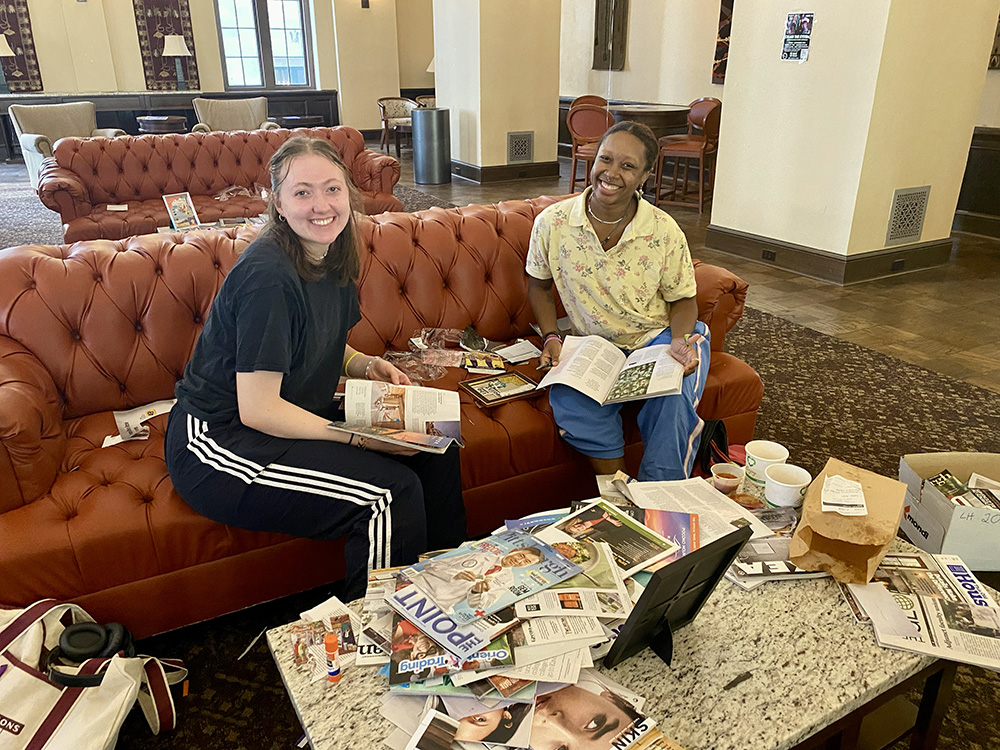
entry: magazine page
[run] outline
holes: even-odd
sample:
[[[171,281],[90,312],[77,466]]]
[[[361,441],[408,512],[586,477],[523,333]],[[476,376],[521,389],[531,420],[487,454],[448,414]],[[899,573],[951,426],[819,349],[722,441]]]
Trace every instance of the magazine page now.
[[[641,507],[698,514],[701,546],[704,546],[737,528],[750,525],[753,538],[765,538],[773,535],[772,531],[752,513],[715,489],[708,481],[698,478],[684,480],[653,482],[632,482],[618,485],[636,505]]]
[[[627,359],[625,355],[614,345],[597,336],[567,336],[564,341],[559,363],[545,375],[538,387],[543,388],[558,382],[573,388],[593,399],[599,403],[603,403],[615,379]]]
[[[789,557],[790,536],[773,536],[767,538],[751,539],[743,547],[726,574],[726,578],[747,590],[768,581],[793,580],[828,577],[829,573],[822,571],[816,572],[803,570],[790,562]]]
[[[389,660],[392,628],[393,611],[387,603],[388,596],[395,590],[396,585],[395,576],[402,568],[388,568],[386,569],[374,569],[369,572],[367,587],[361,614],[360,631],[357,636],[358,646],[356,662],[359,666],[374,666],[387,664]]]
[[[534,702],[516,702],[504,701],[493,707],[477,701],[478,708],[471,713],[466,713],[470,708],[462,704],[457,707],[444,697],[430,697],[428,706],[458,722],[458,727],[453,739],[460,743],[492,743],[519,748],[527,748],[530,736],[534,706]]]
[[[404,569],[406,576],[446,614],[457,623],[465,624],[497,611],[580,572],[581,568],[535,536],[519,530],[504,530],[485,539],[472,542]]]
[[[386,599],[391,607],[447,651],[464,660],[471,658],[473,654],[488,647],[491,638],[487,637],[481,625],[475,622],[461,626],[438,607],[431,598],[411,583],[397,589]]]
[[[628,616],[632,608],[632,604],[618,568],[606,543],[587,540],[557,543],[552,545],[567,558],[581,566],[582,571],[575,576],[544,591],[515,603],[515,610],[518,616],[524,618],[545,615],[576,615],[619,618]]]
[[[618,507],[606,501],[599,500],[545,529],[538,532],[538,537],[551,544],[588,540],[606,542],[610,545],[615,562],[621,570],[623,579],[679,551],[678,545],[663,537],[637,521]]]
[[[952,555],[933,555],[929,553],[890,553],[885,557],[868,586],[882,585],[892,593],[896,604],[917,628],[918,636],[902,636],[889,632],[891,627],[883,627],[879,609],[871,606],[862,606],[875,628],[876,640],[883,646],[911,651],[1000,671],[1000,609],[989,593],[959,557]],[[853,594],[860,585],[849,584],[848,589]]]
[[[350,427],[373,427],[410,432],[451,439],[461,444],[460,425],[460,402],[458,393],[441,389],[394,385],[386,382],[350,379],[346,382],[344,404],[346,425]]]
[[[605,404],[616,403],[657,396],[680,394],[684,367],[670,354],[669,345],[657,345],[636,350],[629,355],[604,400]]]

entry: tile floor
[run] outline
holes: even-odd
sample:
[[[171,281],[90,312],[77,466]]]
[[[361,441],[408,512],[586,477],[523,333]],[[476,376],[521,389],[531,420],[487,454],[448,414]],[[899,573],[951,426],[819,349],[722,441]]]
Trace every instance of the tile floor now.
[[[687,233],[693,256],[729,269],[750,283],[747,304],[799,324],[1000,393],[1000,240],[965,234],[954,234],[952,261],[945,266],[844,287],[801,276],[706,248],[703,240],[710,221],[710,209],[700,216],[695,208],[667,207],[668,211]],[[566,194],[569,188],[569,161],[561,160],[560,178],[523,180],[481,185],[458,178],[445,185],[416,185],[413,181],[412,152],[404,148],[401,159],[402,173],[400,182],[459,205],[494,202],[507,199]],[[377,142],[368,146],[378,151]]]

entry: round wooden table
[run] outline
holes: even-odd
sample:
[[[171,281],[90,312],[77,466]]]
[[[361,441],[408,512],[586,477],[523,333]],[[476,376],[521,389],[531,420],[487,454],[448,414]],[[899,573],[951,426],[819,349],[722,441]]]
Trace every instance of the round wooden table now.
[[[158,134],[185,133],[187,130],[187,121],[185,116],[140,116],[136,118],[138,125],[140,134]]]

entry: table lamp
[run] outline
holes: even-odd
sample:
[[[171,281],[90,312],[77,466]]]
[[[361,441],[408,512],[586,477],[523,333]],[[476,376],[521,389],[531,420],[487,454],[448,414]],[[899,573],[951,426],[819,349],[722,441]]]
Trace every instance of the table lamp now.
[[[163,57],[171,56],[175,58],[177,86],[177,91],[182,91],[187,89],[183,73],[181,57],[185,57],[192,56],[182,35],[166,35],[164,38],[164,44],[162,54]]]
[[[7,94],[11,93],[6,79],[6,74],[2,69],[2,58],[11,58],[16,56],[10,46],[6,34],[0,34],[0,94]]]

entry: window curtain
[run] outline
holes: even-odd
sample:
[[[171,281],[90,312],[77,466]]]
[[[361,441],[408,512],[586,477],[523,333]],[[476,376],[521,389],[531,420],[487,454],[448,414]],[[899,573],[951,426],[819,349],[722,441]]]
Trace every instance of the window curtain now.
[[[4,2],[0,1],[0,31],[4,36],[15,56],[0,58],[0,63],[11,93],[37,92],[44,90],[35,52],[28,9],[27,0],[7,0]]]
[[[184,77],[188,89],[195,90],[200,89],[190,13],[188,0],[133,0],[137,28],[147,90],[177,90],[175,58],[161,56],[164,37],[168,35],[182,35],[192,56],[180,58],[184,67]]]
[[[735,0],[721,0],[719,28],[712,78],[712,83],[723,84],[725,80],[726,69],[728,57],[730,33],[733,10]]]

